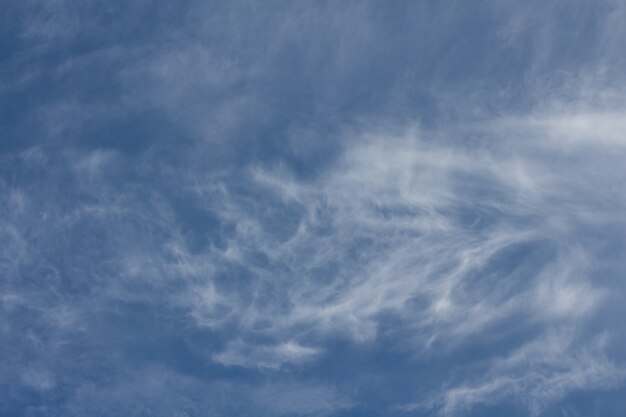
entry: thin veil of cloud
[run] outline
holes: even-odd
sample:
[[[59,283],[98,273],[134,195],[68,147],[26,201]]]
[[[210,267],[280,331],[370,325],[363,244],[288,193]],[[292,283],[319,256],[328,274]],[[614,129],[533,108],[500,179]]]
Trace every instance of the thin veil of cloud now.
[[[9,3],[0,24],[0,212],[0,402],[1,416],[351,416],[622,415],[626,371],[623,318],[626,181],[626,86],[624,53],[626,8],[621,1],[477,2],[293,2],[201,2],[194,0],[165,5],[143,0],[100,2],[30,1]]]

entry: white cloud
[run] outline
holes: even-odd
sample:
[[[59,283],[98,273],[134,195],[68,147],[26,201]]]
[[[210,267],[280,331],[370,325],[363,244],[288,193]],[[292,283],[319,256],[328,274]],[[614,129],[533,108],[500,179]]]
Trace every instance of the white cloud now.
[[[462,409],[468,409],[477,404],[491,404],[507,399],[528,407],[532,415],[538,415],[552,402],[561,398],[570,392],[581,389],[598,389],[610,387],[622,381],[626,375],[626,369],[618,367],[606,358],[602,350],[603,336],[599,337],[584,349],[576,349],[572,329],[566,330],[551,329],[547,334],[515,349],[508,357],[493,360],[487,364],[487,369],[476,370],[475,374],[466,382],[447,388],[435,402],[443,415],[457,415]]]
[[[515,129],[487,128],[483,146],[477,147],[427,138],[427,134],[414,127],[398,137],[378,133],[350,139],[350,147],[335,167],[312,182],[297,181],[283,171],[253,170],[250,177],[266,201],[255,201],[234,193],[226,182],[193,188],[221,217],[236,224],[236,232],[228,241],[228,261],[248,266],[254,275],[252,297],[212,288],[229,301],[229,317],[237,324],[238,334],[262,334],[276,341],[273,347],[256,347],[236,341],[214,359],[224,364],[276,368],[296,360],[278,349],[305,329],[307,349],[301,358],[313,359],[326,338],[348,336],[359,343],[376,340],[380,314],[392,313],[407,327],[409,336],[398,343],[411,345],[414,351],[433,354],[435,347],[447,350],[461,349],[465,342],[513,318],[545,328],[545,334],[510,354],[516,358],[534,346],[528,355],[547,358],[540,364],[509,358],[506,367],[500,360],[487,361],[488,379],[470,378],[444,390],[441,412],[449,415],[462,408],[512,396],[535,412],[574,389],[610,385],[619,382],[622,373],[603,353],[602,348],[566,344],[556,346],[549,333],[566,329],[574,335],[607,296],[607,288],[593,277],[597,268],[597,248],[579,237],[585,228],[607,225],[622,226],[621,214],[625,195],[611,185],[626,173],[616,159],[603,159],[602,154],[566,140],[569,133],[550,124],[536,124],[533,118],[517,120]],[[287,236],[277,237],[261,214],[281,223],[280,214],[296,223]],[[216,316],[196,301],[191,305],[198,323],[211,322]],[[600,136],[620,129],[620,118],[609,116],[599,118],[609,124],[595,132]],[[578,160],[597,175],[580,178],[571,160]],[[248,262],[250,251],[262,253],[270,267]],[[611,152],[625,156],[621,145]],[[581,137],[594,134],[591,127]],[[546,371],[535,371],[536,366],[546,367]]]
[[[42,135],[41,144],[2,158],[0,232],[3,317],[0,321],[2,336],[19,337],[45,364],[23,369],[8,363],[2,377],[46,393],[64,385],[52,363],[76,333],[100,341],[87,320],[136,302],[187,313],[188,325],[218,336],[222,348],[203,353],[215,363],[261,370],[265,376],[310,366],[329,354],[329,340],[376,346],[382,336],[414,357],[446,355],[514,333],[523,341],[515,346],[494,349],[481,363],[449,369],[455,376],[428,401],[415,404],[451,415],[473,406],[512,398],[536,413],[573,390],[613,386],[625,376],[594,326],[597,312],[611,307],[623,290],[615,275],[623,268],[606,252],[623,250],[626,168],[626,119],[622,83],[624,5],[613,1],[605,11],[593,4],[583,25],[562,29],[561,8],[550,4],[540,16],[534,11],[539,2],[489,4],[468,21],[463,8],[408,7],[399,30],[387,26],[397,18],[368,5],[270,8],[235,4],[224,8],[193,1],[185,13],[155,16],[144,29],[133,24],[148,8],[139,1],[97,9],[77,8],[73,0],[16,5],[24,51],[11,55],[5,68],[12,81],[1,93],[27,106],[9,130],[11,135]],[[202,398],[203,383],[169,369],[138,371],[106,388],[85,384],[72,394],[78,409],[113,401],[132,408],[135,395],[164,407],[162,412],[185,413],[175,402],[191,405],[186,389]],[[246,389],[245,397],[275,414],[326,414],[353,404],[326,385],[270,385],[261,390]],[[371,121],[340,132],[337,126],[381,111],[401,119],[408,109],[432,111],[430,129]],[[482,20],[493,22],[494,53],[478,39],[468,39],[468,68],[459,68],[457,37]],[[293,157],[306,165],[332,147],[332,155],[314,175],[297,176],[272,161]],[[124,141],[102,139],[109,133],[134,128],[137,121],[142,144],[126,154]],[[505,114],[470,126],[443,127],[460,113],[463,121],[489,111]],[[268,159],[251,168],[247,158],[257,150],[277,154]],[[7,362],[22,356],[18,348],[6,347]],[[179,212],[178,199],[199,213]],[[454,47],[442,55],[440,41]],[[44,330],[22,334],[25,327]],[[271,136],[267,150],[259,143]],[[524,68],[505,68],[514,61]]]
[[[213,356],[213,360],[227,366],[237,366],[276,369],[286,364],[296,364],[306,362],[311,360],[320,353],[320,349],[303,346],[294,341],[283,342],[276,345],[264,345],[261,343],[245,342],[242,340],[236,340],[231,342],[226,346],[225,350]]]

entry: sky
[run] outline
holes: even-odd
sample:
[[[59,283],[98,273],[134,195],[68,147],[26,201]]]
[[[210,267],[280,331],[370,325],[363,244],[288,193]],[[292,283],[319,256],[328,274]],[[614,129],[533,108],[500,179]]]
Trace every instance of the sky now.
[[[621,417],[626,415],[626,63],[626,2],[618,0],[301,1],[0,0],[0,416],[194,417],[310,417]]]

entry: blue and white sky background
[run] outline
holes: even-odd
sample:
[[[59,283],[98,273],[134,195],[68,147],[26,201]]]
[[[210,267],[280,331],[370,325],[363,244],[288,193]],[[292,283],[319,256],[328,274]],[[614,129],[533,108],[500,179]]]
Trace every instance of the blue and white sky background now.
[[[454,417],[624,417],[626,408],[626,2],[618,0],[296,1],[0,0],[0,416],[199,417],[203,416]]]

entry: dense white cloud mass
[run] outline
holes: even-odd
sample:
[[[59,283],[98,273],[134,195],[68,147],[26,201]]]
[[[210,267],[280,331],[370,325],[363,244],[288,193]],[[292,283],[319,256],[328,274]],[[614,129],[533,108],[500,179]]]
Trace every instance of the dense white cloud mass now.
[[[622,416],[626,409],[626,333],[623,328],[626,261],[626,115],[625,7],[623,2],[421,2],[269,3],[185,1],[175,6],[142,1],[100,3],[65,1],[10,2],[0,28],[0,129],[0,406],[0,416],[408,416]]]

